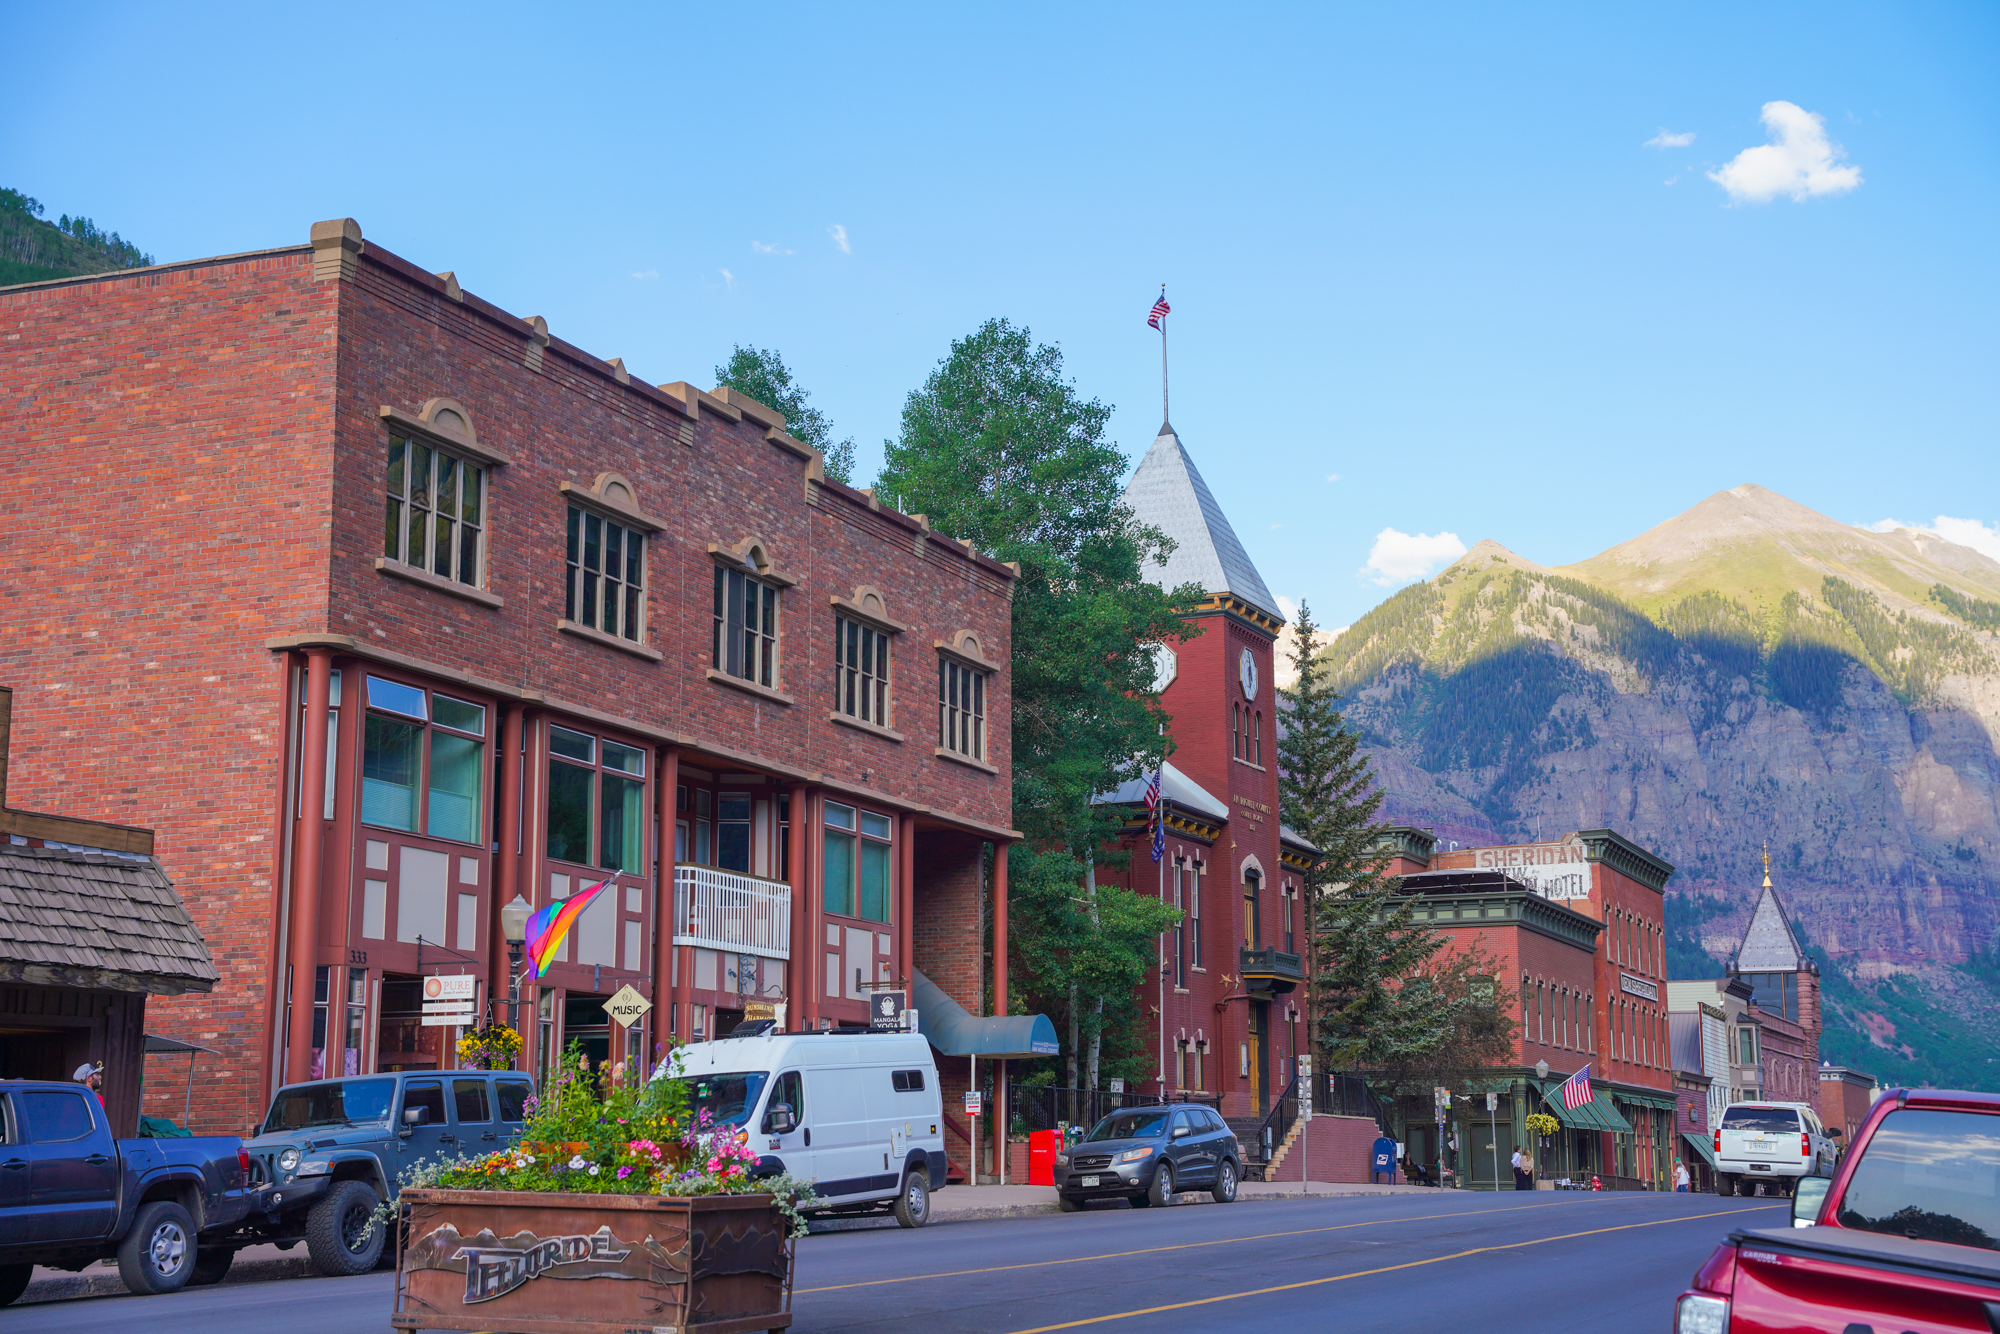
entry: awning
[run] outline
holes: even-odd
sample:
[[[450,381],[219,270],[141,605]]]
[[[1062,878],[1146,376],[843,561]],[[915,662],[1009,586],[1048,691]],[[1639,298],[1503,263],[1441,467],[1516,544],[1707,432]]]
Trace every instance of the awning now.
[[[1630,1105],[1645,1106],[1668,1112],[1675,1112],[1679,1109],[1676,1099],[1670,1094],[1628,1091],[1624,1089],[1619,1089],[1610,1095]]]
[[[1694,1135],[1683,1132],[1681,1137],[1712,1170],[1717,1166],[1713,1153],[1711,1143],[1706,1137]]]
[[[144,1049],[147,1054],[175,1054],[200,1052],[210,1054],[220,1054],[218,1050],[155,1034],[146,1034]]]
[[[1549,1111],[1564,1124],[1574,1129],[1621,1132],[1631,1132],[1634,1128],[1612,1104],[1608,1095],[1600,1092],[1590,1101],[1573,1108],[1565,1107],[1555,1093],[1559,1085],[1543,1086],[1543,1100]]]
[[[1021,1058],[1058,1054],[1060,1049],[1052,1023],[1045,1015],[975,1017],[921,973],[912,969],[912,1003],[918,1014],[919,1031],[941,1055],[991,1058]]]

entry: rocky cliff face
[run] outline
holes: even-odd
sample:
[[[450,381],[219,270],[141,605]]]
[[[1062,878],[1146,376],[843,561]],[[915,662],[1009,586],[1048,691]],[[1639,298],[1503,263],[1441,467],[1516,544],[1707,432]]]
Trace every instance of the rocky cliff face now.
[[[1876,534],[1844,526],[1760,488],[1742,486],[1580,566],[1549,570],[1485,542],[1433,581],[1404,590],[1350,628],[1326,651],[1379,770],[1390,819],[1433,828],[1447,842],[1515,841],[1606,825],[1653,849],[1679,867],[1669,889],[1669,930],[1677,976],[1714,975],[1742,931],[1768,840],[1777,884],[1827,972],[1828,1057],[1888,1078],[2000,1088],[2000,954],[2000,563],[1915,533]]]

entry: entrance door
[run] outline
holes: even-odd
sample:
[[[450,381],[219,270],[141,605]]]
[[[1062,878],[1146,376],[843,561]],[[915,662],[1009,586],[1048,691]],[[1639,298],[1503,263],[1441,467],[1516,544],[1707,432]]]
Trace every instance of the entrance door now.
[[[1470,1148],[1471,1160],[1467,1163],[1474,1185],[1484,1188],[1493,1188],[1496,1181],[1504,1188],[1510,1188],[1513,1180],[1511,1160],[1514,1149],[1514,1128],[1511,1122],[1473,1122],[1470,1127],[1473,1143]],[[1538,1172],[1542,1165],[1536,1164]]]
[[[609,997],[588,993],[566,992],[563,1000],[564,1012],[563,1040],[565,1049],[572,1044],[580,1046],[592,1070],[600,1069],[610,1057],[610,1022],[603,1005]]]
[[[1260,1115],[1269,1112],[1268,1031],[1270,1003],[1258,1001],[1250,1004],[1249,1062],[1251,1077],[1254,1081],[1256,1105]]]

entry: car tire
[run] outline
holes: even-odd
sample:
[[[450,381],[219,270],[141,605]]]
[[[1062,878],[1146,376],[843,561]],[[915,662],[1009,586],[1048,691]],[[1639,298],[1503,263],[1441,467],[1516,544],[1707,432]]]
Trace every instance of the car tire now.
[[[1066,1195],[1058,1195],[1058,1208],[1060,1212],[1069,1213],[1079,1212],[1081,1206],[1080,1201]]]
[[[1216,1181],[1211,1192],[1211,1197],[1215,1202],[1224,1204],[1234,1202],[1237,1196],[1237,1178],[1235,1165],[1232,1160],[1224,1159],[1219,1166]]]
[[[306,1216],[305,1236],[308,1252],[315,1267],[325,1276],[356,1276],[374,1269],[386,1242],[386,1228],[379,1225],[369,1228],[370,1217],[379,1203],[373,1187],[362,1180],[337,1181],[328,1193],[313,1205]]]
[[[1173,1169],[1169,1163],[1161,1163],[1157,1169],[1147,1193],[1148,1206],[1161,1207],[1169,1207],[1175,1203],[1176,1197]]]
[[[11,1304],[24,1293],[32,1277],[33,1265],[0,1265],[0,1306]]]
[[[927,1175],[911,1170],[906,1175],[892,1209],[895,1219],[901,1227],[908,1229],[921,1228],[929,1222],[929,1188]]]
[[[1715,1192],[1718,1197],[1734,1197],[1737,1192],[1738,1179],[1734,1174],[1717,1173],[1715,1179]]]
[[[195,1229],[187,1211],[172,1201],[156,1201],[140,1206],[131,1229],[117,1250],[119,1274],[128,1290],[137,1295],[158,1295],[178,1291],[189,1282],[196,1258]]]
[[[197,1250],[194,1266],[188,1281],[190,1286],[210,1286],[219,1283],[231,1268],[236,1251],[232,1248],[224,1247],[202,1247]]]

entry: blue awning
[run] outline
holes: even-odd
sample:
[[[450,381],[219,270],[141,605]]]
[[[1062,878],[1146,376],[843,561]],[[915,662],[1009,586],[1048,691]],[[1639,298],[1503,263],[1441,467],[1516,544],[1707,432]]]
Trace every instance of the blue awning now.
[[[972,1056],[987,1058],[1020,1058],[1058,1054],[1060,1049],[1052,1023],[1045,1015],[975,1017],[922,974],[912,969],[912,1003],[918,1014],[919,1031],[941,1055]]]

